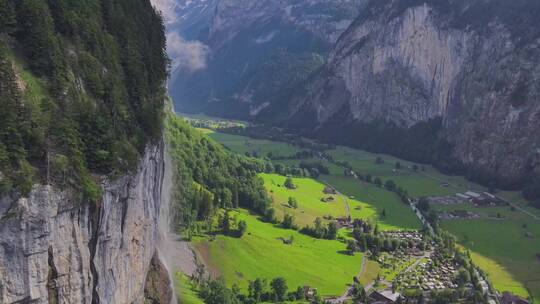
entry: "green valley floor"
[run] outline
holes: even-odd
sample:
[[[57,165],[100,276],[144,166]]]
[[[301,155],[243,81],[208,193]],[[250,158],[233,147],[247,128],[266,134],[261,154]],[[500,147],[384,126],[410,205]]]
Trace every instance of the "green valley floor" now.
[[[537,256],[540,252],[540,210],[529,207],[524,199],[517,192],[499,192],[498,195],[508,200],[518,208],[502,207],[491,207],[473,211],[483,215],[480,219],[442,221],[442,227],[456,236],[463,247],[470,251],[473,259],[489,276],[495,287],[501,291],[508,290],[525,297],[529,294],[540,300],[540,260]],[[401,203],[395,194],[343,174],[343,168],[323,159],[311,159],[308,161],[319,161],[330,169],[330,175],[321,175],[317,181],[306,179],[296,179],[301,186],[297,191],[288,191],[278,185],[283,183],[283,178],[273,175],[263,175],[267,188],[271,191],[278,214],[293,213],[301,224],[312,222],[313,217],[328,214],[339,216],[347,213],[343,206],[345,200],[349,203],[351,216],[376,219],[383,229],[420,229],[420,223],[407,205]],[[470,191],[485,192],[486,188],[471,182],[460,176],[447,176],[428,165],[416,164],[386,155],[381,155],[344,147],[337,147],[326,152],[335,160],[348,163],[356,173],[380,178],[383,182],[390,179],[408,191],[409,195],[414,198],[426,196],[445,196]],[[262,157],[269,152],[283,156],[290,156],[302,149],[286,143],[263,141],[241,136],[209,132],[209,136],[237,153],[255,152]],[[320,203],[321,188],[325,184],[331,185],[343,194],[337,201],[327,204]],[[296,197],[301,205],[300,210],[291,210],[284,205],[289,196]],[[299,164],[300,160],[289,159],[276,162],[290,166]],[[475,208],[470,205],[447,207],[457,209]],[[498,212],[503,219],[495,219]],[[385,209],[386,217],[380,216]],[[436,205],[436,209],[445,209]],[[305,214],[301,210],[310,211]],[[377,163],[378,157],[382,162]]]

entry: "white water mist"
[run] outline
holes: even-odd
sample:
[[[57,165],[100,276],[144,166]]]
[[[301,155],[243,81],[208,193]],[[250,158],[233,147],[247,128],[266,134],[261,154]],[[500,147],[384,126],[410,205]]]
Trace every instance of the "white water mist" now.
[[[173,188],[173,171],[172,162],[165,144],[164,159],[164,168],[161,198],[162,199],[160,212],[158,253],[163,264],[167,270],[171,284],[172,295],[171,304],[177,304],[178,300],[176,296],[176,292],[174,288],[174,272],[177,269],[173,269],[174,261],[175,241],[173,237],[174,235],[171,228],[171,208]]]

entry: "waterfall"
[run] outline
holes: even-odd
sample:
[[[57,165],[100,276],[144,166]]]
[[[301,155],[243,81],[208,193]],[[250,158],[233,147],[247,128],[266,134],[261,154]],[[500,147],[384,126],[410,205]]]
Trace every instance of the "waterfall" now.
[[[172,217],[171,212],[171,207],[173,188],[173,170],[171,158],[167,150],[167,145],[164,143],[164,163],[163,178],[161,194],[161,204],[159,220],[159,232],[158,251],[160,259],[167,270],[171,284],[172,295],[171,304],[177,304],[178,301],[174,287],[174,272],[178,269],[173,269],[174,261],[175,241],[174,234],[171,228],[172,227],[171,222]]]

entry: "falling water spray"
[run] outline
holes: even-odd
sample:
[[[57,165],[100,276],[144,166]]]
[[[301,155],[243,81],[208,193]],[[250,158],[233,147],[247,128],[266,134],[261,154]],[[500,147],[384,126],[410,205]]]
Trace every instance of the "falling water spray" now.
[[[159,226],[159,236],[158,251],[161,260],[168,272],[171,286],[172,294],[171,304],[177,304],[178,302],[174,288],[174,278],[173,274],[176,269],[173,269],[174,247],[174,241],[171,222],[172,215],[171,212],[171,207],[173,187],[173,170],[171,159],[165,146],[164,157],[164,164],[161,203]]]

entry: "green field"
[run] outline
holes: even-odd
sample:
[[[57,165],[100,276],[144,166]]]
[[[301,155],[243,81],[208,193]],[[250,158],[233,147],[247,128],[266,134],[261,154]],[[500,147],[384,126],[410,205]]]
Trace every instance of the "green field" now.
[[[284,177],[275,176],[273,183],[267,176],[264,183],[274,198],[274,206],[278,215],[282,217],[285,212],[295,215],[297,224],[303,225],[312,223],[315,217],[321,217],[325,215],[342,216],[346,214],[343,199],[336,195],[336,200],[332,203],[324,203],[320,202],[324,185],[319,182],[328,184],[339,190],[347,197],[354,195],[355,199],[347,199],[351,217],[356,218],[370,218],[379,221],[380,228],[384,230],[417,229],[421,228],[421,224],[409,207],[401,202],[395,194],[370,184],[362,183],[351,177],[345,176],[342,168],[330,162],[316,159],[308,159],[304,160],[281,160],[275,162],[290,166],[297,165],[302,161],[319,161],[329,168],[331,175],[323,175],[319,178],[320,182],[309,179],[294,179],[307,185],[297,188],[295,195],[289,195],[294,192],[278,186],[283,184]],[[233,151],[241,154],[251,151],[258,151],[259,155],[264,155],[270,152],[284,156],[292,155],[301,150],[289,144],[271,141],[251,139],[247,137],[218,133],[214,133],[209,135]],[[295,210],[283,205],[287,202],[289,196],[296,197],[302,207]],[[339,148],[331,151],[339,151],[349,153],[356,151],[348,148]],[[383,165],[384,172],[392,171],[393,166]],[[379,166],[374,164],[376,157],[372,155],[373,159],[369,166]],[[384,208],[387,217],[382,218],[381,214]]]
[[[369,259],[366,263],[365,268],[362,274],[359,279],[360,283],[365,286],[375,281],[381,270],[379,265],[377,262],[370,260]]]
[[[176,294],[177,300],[178,298],[180,304],[204,304],[203,300],[200,299],[194,286],[192,286],[188,278],[184,274],[180,272],[176,272],[174,275],[174,289]]]
[[[371,184],[364,183],[350,177],[330,175],[321,177],[322,180],[334,186],[339,191],[348,196],[354,196],[356,200],[359,200],[369,205],[371,209],[375,209],[375,214],[379,227],[383,230],[410,230],[422,228],[421,223],[409,206],[400,201],[399,197],[393,193],[377,187]],[[353,217],[357,216],[355,208],[351,208],[351,213]],[[386,217],[381,216],[384,209],[386,213]]]
[[[540,222],[520,211],[510,211],[509,207],[476,208],[468,203],[454,206],[440,205],[435,209],[448,211],[457,210],[467,210],[480,214],[481,219],[448,221],[443,222],[442,227],[457,236],[462,244],[471,251],[471,255],[475,263],[487,272],[496,289],[501,291],[508,290],[524,297],[529,295],[528,290],[536,300],[540,298],[540,261],[536,256],[540,251]],[[425,171],[420,170],[416,172],[408,168],[413,164],[388,156],[380,156],[385,160],[384,164],[375,164],[377,155],[362,151],[339,147],[331,152],[335,159],[348,161],[358,173],[381,177],[382,180],[391,179],[414,196],[439,195],[447,195],[470,190],[485,191],[485,188],[470,182],[459,176],[446,176],[429,166],[425,166]],[[397,227],[407,227],[407,217],[401,217],[401,212],[386,205],[393,200],[389,199],[393,194],[364,183],[359,187],[351,180],[342,176],[324,176],[326,180],[341,191],[371,205],[379,211],[384,207],[387,212],[387,219],[378,219],[385,225]],[[540,210],[533,208],[516,192],[501,192],[497,194],[515,203],[528,212],[539,216]],[[394,171],[394,166],[398,160],[401,164],[403,169]],[[525,236],[525,231],[532,233],[533,238]],[[449,187],[443,187],[441,181],[449,183]],[[504,220],[496,220],[497,214],[502,216]],[[526,222],[528,229],[522,228]],[[392,218],[396,213],[398,218]],[[408,210],[402,210],[406,214]]]
[[[346,199],[340,195],[327,195],[323,193],[325,185],[315,180],[308,178],[293,178],[294,182],[297,187],[296,189],[289,189],[283,186],[286,177],[275,174],[260,174],[265,182],[265,186],[273,200],[273,206],[279,219],[285,214],[290,214],[295,216],[295,223],[301,227],[312,224],[316,217],[322,218],[330,214],[334,218],[344,218],[348,216],[346,205],[347,203],[352,208],[351,213],[353,218],[372,218],[375,214],[375,210],[366,204],[355,200]],[[287,204],[289,197],[294,197],[298,203],[298,209],[290,208]],[[330,196],[335,198],[333,202],[322,202],[321,198]]]
[[[290,144],[265,140],[254,139],[247,137],[216,132],[207,134],[212,138],[234,152],[240,154],[244,154],[247,152],[251,154],[254,152],[260,157],[266,157],[271,152],[274,156],[289,157],[302,150]]]
[[[437,210],[467,210],[480,214],[482,218],[475,220],[456,220],[443,222],[442,227],[457,236],[461,244],[470,250],[474,261],[487,272],[496,288],[502,291],[509,290],[521,296],[528,296],[527,288],[536,299],[540,299],[540,261],[535,255],[540,252],[540,221],[521,211],[510,211],[510,207],[478,208],[467,204],[455,206],[436,206]],[[418,164],[418,170],[413,170],[413,163],[385,155],[380,155],[343,147],[328,151],[336,161],[348,161],[355,172],[363,175],[370,174],[374,177],[379,177],[384,181],[391,179],[399,186],[406,189],[412,197],[449,195],[470,190],[477,191],[486,191],[486,188],[470,182],[460,176],[447,176],[430,166]],[[355,200],[368,205],[367,209],[363,208],[359,211],[352,207],[351,212],[352,217],[365,217],[368,210],[374,218],[378,218],[380,229],[420,229],[420,223],[409,207],[402,203],[396,195],[385,190],[344,175],[342,168],[326,161],[317,160],[329,167],[331,174],[320,176],[320,181],[331,185],[347,196],[354,196]],[[540,210],[530,207],[518,192],[501,192],[497,194],[517,205],[528,213],[540,216]],[[280,162],[290,166],[299,164],[300,160],[285,160]],[[238,147],[232,150],[242,153],[254,147],[250,145],[249,149]],[[376,164],[377,157],[382,157],[384,164]],[[401,169],[395,169],[396,162],[400,162]],[[381,213],[384,208],[387,217],[382,218]],[[532,234],[532,238],[525,235],[526,230]],[[503,220],[496,220],[497,214],[502,216]],[[527,229],[523,228],[523,224],[527,224]],[[279,143],[273,145],[288,145]],[[218,135],[216,140],[221,141]],[[241,142],[235,141],[241,146]]]
[[[237,212],[238,219],[246,220],[248,226],[247,233],[241,238],[237,238],[219,235],[212,241],[207,237],[194,240],[195,248],[215,276],[222,276],[229,285],[236,283],[245,291],[249,280],[253,280],[259,277],[269,279],[284,275],[290,290],[299,286],[309,285],[318,289],[319,294],[326,296],[337,295],[341,294],[351,280],[360,270],[362,256],[358,254],[351,256],[344,253],[346,245],[338,241],[315,239],[292,230],[287,230],[275,227],[274,225],[262,222],[246,211]],[[286,245],[278,238],[288,238],[294,236],[294,241],[292,245]]]
[[[239,126],[244,127],[249,125],[249,122],[240,120],[226,119],[217,117],[209,116],[205,114],[200,113],[200,114],[178,113],[176,114],[188,121],[203,122],[213,129],[224,127],[235,127]]]
[[[443,221],[441,226],[458,237],[461,244],[470,250],[474,262],[487,272],[495,287],[500,290],[508,290],[522,296],[528,296],[526,287],[536,299],[540,298],[540,261],[536,256],[540,251],[540,242],[538,238],[540,234],[540,222],[519,211],[511,211],[508,206],[501,207],[477,208],[469,204],[462,204],[453,206],[435,206],[435,210],[467,210],[479,214],[482,218],[471,220],[459,220]],[[498,213],[502,219],[496,219]]]
[[[378,177],[385,181],[389,179],[393,180],[400,186],[407,190],[411,196],[415,197],[428,196],[442,196],[466,191],[470,189],[483,190],[485,188],[471,183],[462,177],[442,175],[439,171],[428,165],[424,165],[416,164],[419,170],[413,171],[414,163],[383,154],[375,154],[360,150],[344,147],[338,147],[328,152],[334,159],[348,162],[356,172],[363,175],[370,174],[374,177]],[[376,164],[376,161],[379,156],[385,163],[380,164]],[[395,165],[399,162],[401,165],[401,169],[396,169]],[[448,186],[444,186],[443,183],[448,183]]]

